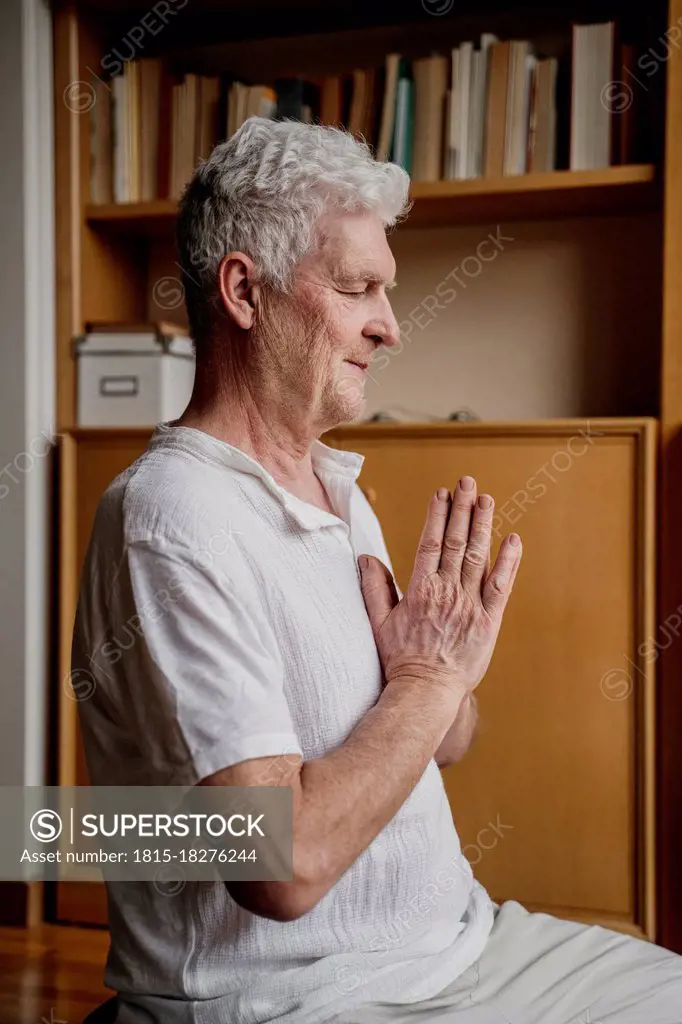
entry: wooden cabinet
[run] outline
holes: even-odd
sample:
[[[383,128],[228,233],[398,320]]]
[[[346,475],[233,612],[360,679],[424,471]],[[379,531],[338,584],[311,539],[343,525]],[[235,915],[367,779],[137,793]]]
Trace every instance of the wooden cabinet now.
[[[656,425],[653,420],[564,421],[500,426],[360,426],[333,433],[331,443],[366,455],[360,482],[371,491],[401,590],[406,588],[428,500],[439,485],[453,487],[460,476],[470,473],[496,500],[497,543],[507,532],[520,532],[524,545],[523,561],[490,670],[478,691],[482,719],[477,741],[462,763],[445,770],[446,787],[462,843],[478,877],[496,900],[517,899],[529,908],[599,923],[650,938],[655,935],[654,752],[654,472]]]
[[[654,566],[655,420],[606,420],[509,425],[366,425],[342,428],[325,437],[325,442],[365,454],[361,480],[381,521],[399,584],[406,589],[428,499],[439,485],[452,487],[465,472],[496,498],[496,542],[513,529],[524,538],[524,558],[492,664],[479,690],[482,726],[474,746],[462,763],[445,770],[446,787],[462,843],[478,877],[496,900],[517,899],[529,908],[600,923],[651,938],[655,935],[654,750],[654,665],[651,640],[654,636]],[[76,585],[99,497],[109,482],[145,449],[148,431],[75,432],[62,443],[62,580],[72,582],[62,601],[62,677],[67,678]],[[62,694],[60,730],[60,783],[87,782],[77,729],[75,703]],[[105,920],[102,887],[68,886],[59,889],[59,915],[64,919]]]

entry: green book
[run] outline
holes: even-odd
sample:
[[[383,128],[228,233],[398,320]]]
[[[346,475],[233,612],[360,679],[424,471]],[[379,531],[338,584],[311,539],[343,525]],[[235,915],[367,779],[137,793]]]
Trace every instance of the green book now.
[[[401,61],[401,65],[396,98],[396,112],[392,156],[392,160],[410,173],[412,164],[414,124],[414,84],[409,74],[407,62]]]

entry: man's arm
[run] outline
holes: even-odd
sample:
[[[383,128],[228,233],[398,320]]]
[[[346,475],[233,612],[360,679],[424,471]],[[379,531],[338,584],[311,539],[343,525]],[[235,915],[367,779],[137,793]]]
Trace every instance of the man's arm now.
[[[456,718],[444,738],[434,756],[438,765],[442,768],[462,760],[469,749],[476,733],[479,715],[477,702],[474,694],[469,694],[463,701],[458,710]]]
[[[387,684],[378,703],[366,715],[341,747],[321,758],[302,763],[300,758],[273,757],[250,760],[221,771],[203,781],[204,785],[233,786],[268,785],[292,786],[293,793],[293,879],[289,882],[227,882],[227,888],[237,903],[254,913],[280,921],[293,921],[309,911],[331,888],[398,811],[422,775],[466,695],[466,686],[406,677]]]
[[[204,780],[207,785],[287,785],[293,789],[293,879],[286,882],[226,882],[230,895],[247,910],[278,921],[293,921],[313,908],[394,816],[418,782],[466,700],[486,672],[521,558],[520,540],[513,535],[504,539],[490,575],[482,582],[490,545],[493,506],[480,508],[474,494],[457,488],[453,502],[444,488],[431,502],[406,597],[398,603],[391,572],[375,558],[360,557],[363,594],[387,682],[376,705],[365,715],[343,745],[322,758],[306,762],[286,757],[261,758],[236,764]]]

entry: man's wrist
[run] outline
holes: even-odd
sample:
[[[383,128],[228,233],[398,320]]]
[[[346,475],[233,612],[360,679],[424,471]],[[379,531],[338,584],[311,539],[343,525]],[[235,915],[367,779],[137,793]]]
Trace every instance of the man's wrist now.
[[[466,685],[455,680],[450,676],[427,670],[417,670],[411,669],[402,671],[393,674],[387,679],[384,693],[390,692],[397,697],[403,691],[427,701],[435,698],[441,706],[443,701],[452,703],[454,717],[473,694]]]

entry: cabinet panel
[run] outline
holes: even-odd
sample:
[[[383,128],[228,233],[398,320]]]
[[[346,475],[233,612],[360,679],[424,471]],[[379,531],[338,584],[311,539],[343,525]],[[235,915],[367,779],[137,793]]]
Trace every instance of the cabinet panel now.
[[[146,447],[150,434],[149,430],[113,431],[80,431],[63,436],[60,448],[60,510],[59,677],[62,682],[59,693],[59,785],[89,785],[82,742],[77,719],[77,708],[74,697],[77,691],[70,682],[70,651],[78,583],[99,501],[108,484],[138,457]],[[103,884],[61,883],[57,886],[57,918],[62,920],[102,924],[107,922],[105,890]]]
[[[439,485],[453,488],[460,475],[471,474],[496,500],[496,549],[505,533],[519,531],[524,543],[523,561],[489,672],[478,690],[481,718],[479,734],[464,762],[444,770],[445,783],[462,843],[477,875],[496,900],[515,898],[528,907],[622,927],[636,933],[653,934],[653,702],[652,667],[636,651],[653,632],[653,561],[654,423],[610,420],[510,426],[356,427],[330,434],[328,442],[366,455],[360,482],[369,493],[383,529],[401,590],[406,588],[428,501]]]

